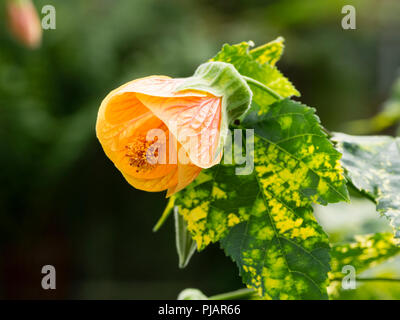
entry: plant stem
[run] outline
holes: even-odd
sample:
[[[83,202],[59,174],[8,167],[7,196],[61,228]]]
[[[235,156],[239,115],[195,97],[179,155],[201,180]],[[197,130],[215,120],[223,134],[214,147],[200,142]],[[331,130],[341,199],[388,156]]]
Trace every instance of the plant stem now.
[[[268,93],[275,98],[279,100],[281,100],[284,98],[281,96],[273,90],[262,83],[252,78],[245,76],[241,76],[250,84],[252,84],[260,88]]]
[[[394,278],[356,278],[356,281],[362,281],[366,282],[371,281],[378,281],[395,282],[400,282],[400,279]],[[342,278],[335,278],[330,281],[341,281],[344,279]]]
[[[244,288],[242,289],[241,289],[225,293],[215,295],[208,298],[210,300],[237,300],[249,298],[255,295],[255,291],[252,289]],[[396,282],[400,282],[400,279],[392,278],[357,278],[356,281],[362,281],[366,282],[371,281],[377,281]],[[342,278],[336,278],[331,280],[332,281],[341,281],[344,279]]]
[[[252,289],[244,288],[242,289],[241,289],[225,293],[215,295],[208,298],[210,300],[237,300],[249,298],[255,295],[255,291]],[[371,281],[379,281],[396,282],[400,282],[400,279],[394,278],[357,278],[356,281],[362,281],[366,282]],[[341,281],[344,279],[342,278],[336,278],[331,280],[332,281]]]
[[[220,294],[209,297],[209,300],[236,300],[249,298],[255,294],[255,292],[253,289],[243,288],[245,289],[241,289],[230,292]]]
[[[167,205],[162,215],[156,224],[153,228],[153,232],[157,232],[161,226],[162,226],[173,210],[174,206],[175,199],[174,197],[169,200]]]

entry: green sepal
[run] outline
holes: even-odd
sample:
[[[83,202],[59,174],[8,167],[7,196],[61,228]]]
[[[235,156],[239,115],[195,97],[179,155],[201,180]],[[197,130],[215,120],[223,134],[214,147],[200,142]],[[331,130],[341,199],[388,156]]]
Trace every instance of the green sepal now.
[[[180,91],[189,89],[209,92],[215,96],[222,97],[222,106],[227,115],[227,120],[229,124],[236,119],[244,114],[248,109],[250,105],[252,96],[252,92],[244,79],[232,64],[221,62],[207,62],[198,67],[193,76],[189,77],[176,91]]]
[[[179,208],[175,205],[174,210],[175,228],[176,242],[176,246],[179,259],[179,268],[183,269],[187,266],[197,247],[196,242],[192,238],[187,228],[187,223],[184,219],[178,212]]]

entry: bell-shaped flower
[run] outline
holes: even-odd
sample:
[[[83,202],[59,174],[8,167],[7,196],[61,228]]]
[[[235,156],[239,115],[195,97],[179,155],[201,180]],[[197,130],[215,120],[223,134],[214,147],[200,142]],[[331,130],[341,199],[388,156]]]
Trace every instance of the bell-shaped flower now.
[[[184,188],[196,178],[202,169],[212,167],[221,161],[224,143],[228,130],[229,123],[246,112],[251,100],[251,92],[247,84],[232,65],[220,62],[210,62],[200,66],[192,77],[175,79],[163,76],[152,76],[131,81],[109,93],[100,106],[96,127],[97,136],[105,152],[129,183],[136,188],[147,191],[160,191],[168,189],[167,197]]]

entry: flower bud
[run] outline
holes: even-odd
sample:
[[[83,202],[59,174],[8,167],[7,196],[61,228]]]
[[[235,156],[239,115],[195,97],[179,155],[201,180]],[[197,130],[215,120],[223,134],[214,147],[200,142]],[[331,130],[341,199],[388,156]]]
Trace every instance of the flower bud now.
[[[21,43],[27,47],[32,49],[36,48],[40,45],[42,36],[42,30],[38,14],[31,0],[7,0],[7,10],[9,26],[11,32],[15,38]]]

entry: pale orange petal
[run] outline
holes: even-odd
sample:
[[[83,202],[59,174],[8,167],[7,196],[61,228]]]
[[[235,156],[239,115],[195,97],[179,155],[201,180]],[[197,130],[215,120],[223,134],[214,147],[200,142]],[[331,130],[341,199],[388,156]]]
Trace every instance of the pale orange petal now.
[[[180,85],[181,85],[187,80],[183,78],[175,78],[174,79],[164,76],[150,76],[132,81],[117,89],[121,93],[139,93],[153,96],[162,97],[176,97],[197,96],[201,97],[203,96],[207,96],[207,93],[199,91],[188,90],[176,92]]]
[[[178,181],[176,185],[172,187],[169,188],[166,196],[169,197],[175,193],[178,192],[183,189],[193,181],[198,176],[202,169],[202,168],[199,167],[195,165],[191,164],[184,165],[180,164],[179,166],[178,164]]]
[[[220,161],[222,152],[216,153],[219,142],[219,134],[221,114],[221,99],[205,92],[187,90],[175,92],[186,79],[172,79],[161,76],[153,76],[132,81],[111,92],[103,101],[100,107],[96,127],[96,132],[106,154],[114,163],[129,183],[136,188],[148,191],[160,191],[168,189],[168,196],[183,189],[196,178],[202,169],[212,166]],[[183,151],[184,156],[190,155],[187,162],[170,163],[171,159],[167,158],[168,164],[153,164],[149,167],[146,162],[138,162],[137,150],[146,155],[141,150],[148,148],[147,140],[143,140],[149,130],[157,128],[163,130],[168,154],[171,140],[173,150]],[[195,141],[194,145],[187,143]]]
[[[133,177],[127,174],[122,173],[127,182],[137,189],[145,191],[154,192],[158,192],[163,191],[167,189],[172,188],[178,183],[178,170],[176,166],[175,169],[166,175],[158,178],[152,179],[142,179]]]
[[[204,168],[208,168],[220,162],[222,151],[216,154],[219,143],[219,136],[221,113],[221,102],[220,98],[210,95],[201,97],[197,96],[176,97],[170,98],[146,95],[137,93],[136,97],[160,119],[166,124],[168,128],[182,145],[188,153],[191,161],[198,166]]]
[[[135,158],[132,149],[138,140],[145,140],[147,134],[149,130],[158,128],[165,131],[166,146],[169,147],[169,137],[168,130],[162,121],[155,116],[136,98],[135,94],[129,93],[119,94],[118,89],[111,92],[103,101],[99,110],[96,126],[96,134],[106,154],[119,170],[128,175],[139,179],[144,178],[150,179],[162,177],[175,169],[176,164],[168,164],[148,166],[146,170],[140,170],[132,164],[132,158]]]

